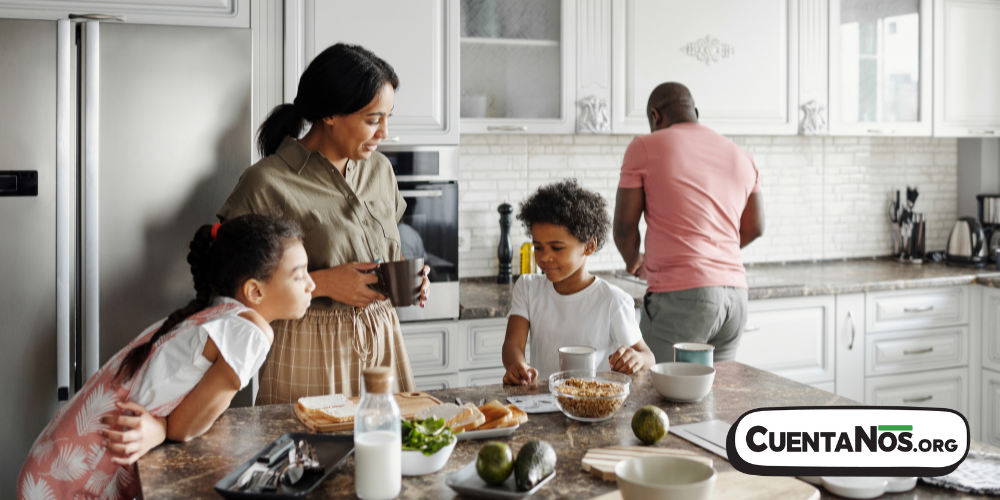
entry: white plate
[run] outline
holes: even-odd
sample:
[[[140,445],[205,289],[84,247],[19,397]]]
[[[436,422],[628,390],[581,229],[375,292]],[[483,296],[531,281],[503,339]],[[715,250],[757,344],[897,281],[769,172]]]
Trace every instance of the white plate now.
[[[887,477],[888,482],[886,489],[886,493],[896,493],[909,491],[915,487],[917,481],[917,477]]]
[[[533,488],[527,491],[517,491],[513,472],[504,483],[497,485],[488,485],[478,476],[475,460],[446,478],[446,484],[456,492],[474,498],[488,498],[501,500],[518,499],[526,497],[534,493],[556,476],[556,471],[541,481]]]
[[[487,439],[506,436],[510,435],[520,427],[520,424],[511,427],[499,428],[484,430],[478,430],[466,431],[455,435],[458,441],[474,440],[481,439]]]
[[[870,499],[878,497],[885,493],[888,482],[887,478],[883,477],[823,477],[823,485],[829,492],[845,498],[856,499]]]

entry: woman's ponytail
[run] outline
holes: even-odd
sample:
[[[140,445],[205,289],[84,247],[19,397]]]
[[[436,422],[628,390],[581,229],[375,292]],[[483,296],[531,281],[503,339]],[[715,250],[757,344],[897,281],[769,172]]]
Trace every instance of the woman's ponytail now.
[[[160,338],[189,317],[207,308],[211,303],[213,293],[212,288],[212,270],[209,260],[209,253],[212,243],[212,225],[203,225],[198,230],[190,245],[187,260],[191,267],[196,294],[196,298],[185,306],[170,314],[148,341],[133,348],[123,359],[116,375],[121,382],[127,382],[135,376],[151,354],[153,347]]]
[[[275,153],[285,137],[298,138],[304,127],[306,121],[293,104],[285,104],[275,106],[258,129],[257,138],[257,145],[260,155],[264,157]]]

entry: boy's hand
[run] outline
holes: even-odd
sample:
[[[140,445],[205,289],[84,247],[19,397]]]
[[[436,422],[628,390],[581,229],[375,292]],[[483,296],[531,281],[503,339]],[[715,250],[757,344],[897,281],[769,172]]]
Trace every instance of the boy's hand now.
[[[613,371],[625,374],[632,374],[642,368],[643,364],[641,356],[633,349],[627,346],[623,346],[609,356],[609,362]]]
[[[503,385],[529,385],[537,378],[538,374],[537,370],[524,363],[515,363],[508,367],[506,373],[503,378]]]

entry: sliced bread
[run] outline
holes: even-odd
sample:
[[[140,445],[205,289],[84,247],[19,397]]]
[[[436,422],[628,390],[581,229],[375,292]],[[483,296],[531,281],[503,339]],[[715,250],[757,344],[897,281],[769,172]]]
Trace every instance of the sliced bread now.
[[[509,409],[500,404],[496,399],[486,404],[481,406],[478,408],[486,417],[486,422],[488,423],[505,417],[509,417],[511,413]]]
[[[299,398],[297,404],[302,411],[311,416],[316,416],[323,408],[334,408],[354,404],[341,394],[307,397]]]
[[[344,423],[353,421],[358,408],[358,406],[353,404],[345,406],[323,408],[319,410],[319,415],[325,419],[335,423]]]
[[[424,420],[428,418],[444,418],[447,426],[451,426],[453,430],[456,423],[466,420],[474,414],[475,407],[459,406],[452,403],[444,403],[433,407],[422,410],[414,416],[414,420]]]
[[[466,403],[465,407],[472,410],[472,415],[466,419],[455,423],[451,427],[453,433],[475,430],[484,424],[486,421],[485,415],[481,412],[475,406],[470,403]]]
[[[528,418],[528,414],[523,410],[518,407],[514,403],[506,405],[506,408],[510,410],[512,414],[512,419],[515,423],[510,424],[509,426],[518,425],[527,422]]]

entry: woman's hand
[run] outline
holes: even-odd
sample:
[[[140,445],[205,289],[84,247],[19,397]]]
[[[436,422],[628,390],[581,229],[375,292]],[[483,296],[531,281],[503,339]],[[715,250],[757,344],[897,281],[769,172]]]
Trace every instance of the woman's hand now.
[[[315,289],[312,294],[313,297],[330,297],[337,301],[356,307],[365,307],[377,300],[385,300],[384,296],[369,288],[369,284],[377,283],[379,278],[373,273],[364,272],[377,268],[378,263],[361,263],[356,262],[342,264],[331,268],[312,272],[310,276],[315,283]]]
[[[630,347],[626,346],[622,346],[609,357],[609,362],[613,371],[625,374],[632,374],[641,369],[644,365],[642,357],[637,351]]]
[[[538,377],[538,371],[530,366],[526,363],[514,363],[507,367],[507,371],[503,378],[503,385],[529,385]]]
[[[103,423],[109,425],[112,429],[103,429],[98,432],[105,438],[106,449],[112,453],[111,462],[118,465],[131,465],[150,450],[164,441],[166,437],[166,418],[153,417],[143,406],[130,401],[124,403],[120,402],[116,404],[120,412],[130,411],[136,416],[128,416],[121,414],[101,418]]]
[[[420,300],[419,307],[424,307],[425,303],[429,296],[429,288],[430,282],[428,276],[430,271],[430,267],[425,265],[422,272],[423,276],[421,288]]]

